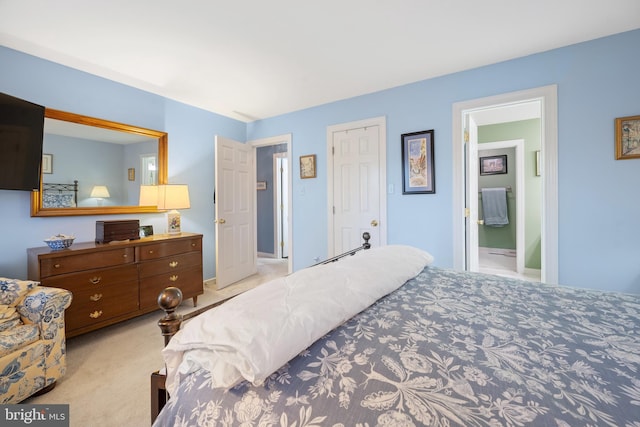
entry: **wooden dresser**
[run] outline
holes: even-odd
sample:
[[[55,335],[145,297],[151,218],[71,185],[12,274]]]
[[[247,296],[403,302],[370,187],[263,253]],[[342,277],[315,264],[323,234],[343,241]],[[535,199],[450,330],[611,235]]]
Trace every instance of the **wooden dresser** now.
[[[184,299],[193,298],[194,307],[197,303],[197,297],[203,293],[202,246],[202,234],[181,233],[174,235],[156,235],[131,241],[103,244],[88,242],[75,243],[68,249],[54,251],[46,247],[28,248],[28,275],[30,280],[40,281],[43,285],[67,289],[73,293],[73,301],[66,313],[66,337],[72,337],[150,312],[158,309],[157,297],[165,287],[174,286],[181,289]]]

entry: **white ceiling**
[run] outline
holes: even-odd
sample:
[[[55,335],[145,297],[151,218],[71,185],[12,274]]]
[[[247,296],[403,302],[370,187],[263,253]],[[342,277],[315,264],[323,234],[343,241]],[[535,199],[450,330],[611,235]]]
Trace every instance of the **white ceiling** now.
[[[305,108],[552,49],[640,27],[640,0],[328,0],[315,2],[306,0],[116,0],[100,1],[74,0],[0,0],[0,43],[5,46],[98,75],[242,121],[266,118]]]

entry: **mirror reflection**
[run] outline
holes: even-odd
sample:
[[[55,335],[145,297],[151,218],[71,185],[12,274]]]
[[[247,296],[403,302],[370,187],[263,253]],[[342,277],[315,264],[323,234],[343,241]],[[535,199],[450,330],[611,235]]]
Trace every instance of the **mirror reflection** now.
[[[32,216],[53,216],[142,212],[155,211],[155,207],[138,207],[140,185],[153,185],[166,183],[166,133],[48,109],[45,114],[41,191],[32,196]]]

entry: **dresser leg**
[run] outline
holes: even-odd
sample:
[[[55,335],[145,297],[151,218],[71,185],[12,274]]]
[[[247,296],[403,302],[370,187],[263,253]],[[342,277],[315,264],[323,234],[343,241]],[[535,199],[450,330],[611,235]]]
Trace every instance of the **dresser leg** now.
[[[198,296],[194,296],[193,299],[193,306],[196,307],[197,307],[197,302]]]

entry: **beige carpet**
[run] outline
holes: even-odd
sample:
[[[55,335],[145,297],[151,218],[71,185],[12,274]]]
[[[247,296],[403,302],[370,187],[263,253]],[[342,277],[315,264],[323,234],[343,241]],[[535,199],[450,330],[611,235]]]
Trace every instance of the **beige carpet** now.
[[[67,373],[50,393],[28,399],[23,403],[48,404],[70,404],[70,427],[141,427],[150,425],[150,373],[164,366],[160,352],[165,343],[156,322],[162,317],[163,311],[157,311],[125,322],[67,340]],[[198,298],[198,308],[211,304],[257,286],[275,277],[286,275],[288,262],[272,259],[260,258],[258,274],[220,290],[216,289],[215,284],[205,283],[205,293]],[[184,313],[194,310],[192,300],[188,300],[182,303],[178,311]]]

